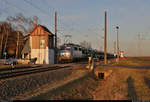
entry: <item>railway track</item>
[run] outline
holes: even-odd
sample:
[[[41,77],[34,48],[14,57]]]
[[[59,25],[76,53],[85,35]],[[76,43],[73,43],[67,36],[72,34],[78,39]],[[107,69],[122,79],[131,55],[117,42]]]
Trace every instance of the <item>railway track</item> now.
[[[29,65],[21,66],[16,66],[15,64],[14,69],[16,70],[20,70],[34,68],[41,67],[41,65],[37,65],[33,66]],[[12,66],[7,67],[9,68],[0,68],[0,73],[3,72],[7,71],[11,71],[13,69]]]
[[[14,77],[21,76],[29,74],[38,73],[52,70],[56,70],[71,67],[69,66],[61,66],[63,67],[59,66],[48,66],[50,67],[46,66],[45,67],[41,66],[43,67],[39,66],[39,67],[23,68],[19,68],[21,69],[17,68],[12,69],[14,68],[9,69],[11,68],[4,70],[0,70],[1,71],[0,74],[0,79],[6,79]]]
[[[38,65],[30,66],[29,65],[20,67],[18,66],[14,68],[6,68],[0,69],[0,79],[5,79],[14,77],[21,76],[29,74],[38,73],[52,70],[56,70],[64,68],[67,68],[71,66],[80,65],[80,66],[82,65],[86,65],[89,63],[87,62],[77,62],[79,63],[75,62],[73,63],[68,63],[67,65],[59,64],[54,66],[50,66],[46,65],[48,66],[44,65],[46,66],[42,65]]]

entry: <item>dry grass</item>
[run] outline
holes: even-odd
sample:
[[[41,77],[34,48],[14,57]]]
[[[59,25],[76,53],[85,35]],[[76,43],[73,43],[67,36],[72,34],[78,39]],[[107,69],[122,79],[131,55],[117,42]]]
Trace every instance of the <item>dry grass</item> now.
[[[129,65],[135,66],[146,65],[150,65],[150,57],[129,57],[125,59],[119,61],[119,63],[115,63],[114,65],[118,65],[131,66]]]
[[[95,100],[99,99],[110,100],[120,100],[124,99],[141,100],[150,100],[150,68],[143,68],[143,66],[148,65],[150,65],[150,58],[139,58],[133,57],[135,58],[128,58],[120,61],[120,63],[116,65],[131,66],[131,68],[115,68],[109,67],[103,68],[99,68],[97,69],[113,70],[113,74],[106,80],[101,81],[99,82],[99,86],[96,91],[94,97]],[[141,66],[141,68],[132,68],[132,66]]]
[[[93,76],[94,75],[88,75],[78,80],[72,81],[71,83],[61,86],[58,88],[52,90],[47,93],[42,94],[40,97],[34,97],[31,99],[36,100],[40,99],[45,100],[58,100],[67,99],[76,100],[81,99],[85,100],[89,99],[100,100],[125,100],[129,99],[134,100],[150,100],[150,67],[145,68],[142,68],[146,65],[147,67],[148,65],[150,66],[150,59],[149,57],[145,58],[146,57],[141,58],[136,57],[132,58],[128,58],[120,61],[120,63],[115,65],[120,65],[125,66],[124,68],[114,67],[108,67],[106,66],[102,68],[98,68],[96,69],[105,71],[109,70],[112,70],[112,74],[106,79],[97,81]],[[53,79],[53,77],[44,77],[45,80],[49,79]],[[58,74],[54,73],[54,78],[59,76]],[[134,66],[138,66],[138,68],[131,68]],[[74,76],[82,74],[80,73],[78,73]],[[63,79],[58,82],[60,82],[66,79]],[[44,80],[42,79],[44,78],[40,77],[41,80]],[[42,81],[37,82],[40,84],[41,82]],[[128,68],[125,67],[128,66]],[[38,83],[34,84],[37,85],[37,84]],[[46,85],[51,85],[49,84],[48,84]],[[60,78],[61,80],[61,75]]]

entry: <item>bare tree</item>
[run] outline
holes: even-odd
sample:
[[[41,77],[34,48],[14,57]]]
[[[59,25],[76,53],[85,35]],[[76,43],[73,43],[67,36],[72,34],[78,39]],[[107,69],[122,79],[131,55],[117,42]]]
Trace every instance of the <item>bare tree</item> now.
[[[18,46],[20,50],[18,51],[21,51],[22,47],[23,49],[24,43],[23,38],[25,34],[26,34],[30,33],[33,29],[33,25],[35,20],[34,18],[36,18],[36,23],[40,22],[39,21],[38,17],[37,16],[31,17],[26,17],[21,13],[19,13],[14,16],[8,16],[5,21],[0,21],[0,58],[3,58],[4,56],[5,51],[8,55],[9,57],[9,55],[13,57],[15,55],[16,51],[17,41],[16,43],[17,39],[17,33],[19,30],[19,46]],[[19,53],[19,57],[20,56],[20,52],[17,53]]]
[[[13,17],[14,16],[11,16],[7,17],[7,21],[12,24],[12,28],[18,30],[18,26],[19,26],[19,30],[25,34],[29,33],[29,31],[30,33],[33,28],[33,26],[34,20],[32,16],[32,18],[30,17],[26,17],[21,13],[17,13],[19,14],[15,14],[17,15]],[[40,19],[36,16],[33,17],[36,18],[37,21],[36,22],[40,21],[38,20]]]
[[[16,47],[17,35],[17,31],[12,28],[11,24],[5,21],[1,22],[0,23],[0,40],[1,38],[0,43],[0,58],[3,58],[4,56],[4,54],[6,51],[7,55],[14,55],[16,51]],[[22,47],[23,49],[24,44],[23,40],[22,40],[24,36],[23,35],[21,31],[20,34],[20,39],[21,39],[19,43],[19,47],[21,52]],[[20,55],[20,51],[19,53]]]

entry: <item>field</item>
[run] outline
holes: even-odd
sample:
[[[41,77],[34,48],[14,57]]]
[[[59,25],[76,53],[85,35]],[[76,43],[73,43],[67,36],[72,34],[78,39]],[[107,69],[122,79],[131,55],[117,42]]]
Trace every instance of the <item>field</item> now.
[[[106,66],[100,67],[102,66],[97,67],[96,70],[101,70],[105,71],[112,70],[112,72],[109,77],[108,77],[105,79],[97,79],[91,74],[88,75],[83,78],[79,79],[53,90],[46,93],[44,93],[36,97],[31,98],[31,100],[54,100],[52,99],[59,100],[65,99],[74,100],[79,100],[77,99],[86,100],[150,100],[150,58],[148,57],[131,57],[123,60],[120,60],[120,62],[116,64],[117,63],[111,64],[113,65]]]
[[[11,80],[0,81],[1,87],[0,89],[1,99],[11,99],[16,100],[14,99],[29,100],[64,100],[62,99],[69,100],[79,100],[77,99],[84,100],[150,100],[150,57],[129,57],[127,58],[119,61],[119,63],[113,63],[103,66],[102,63],[96,67],[95,71],[99,70],[100,71],[105,71],[107,72],[111,70],[111,74],[106,78],[102,79],[98,79],[95,75],[87,70],[84,70],[84,68],[80,68],[77,66],[71,67],[71,71],[70,69],[55,72],[45,72],[40,74],[40,73],[26,77],[15,78],[9,79]]]
[[[100,66],[95,69],[97,70],[101,70],[105,71],[112,70],[112,73],[105,79],[98,79],[92,74],[90,74],[84,77],[67,84],[62,86],[58,88],[42,94],[36,97],[32,97],[31,100],[54,100],[52,99],[59,100],[65,99],[68,100],[79,100],[77,99],[86,100],[150,100],[150,57],[132,57],[121,60],[120,61],[120,62],[116,64],[115,62],[114,64],[107,66]]]
[[[99,81],[99,84],[95,92],[94,96],[94,100],[125,100],[129,99],[138,100],[150,100],[150,58],[148,57],[132,57],[120,61],[118,64],[114,64],[114,67],[112,67],[113,65],[110,67],[100,67],[96,68],[99,69],[112,70],[114,72],[105,80],[103,80]]]

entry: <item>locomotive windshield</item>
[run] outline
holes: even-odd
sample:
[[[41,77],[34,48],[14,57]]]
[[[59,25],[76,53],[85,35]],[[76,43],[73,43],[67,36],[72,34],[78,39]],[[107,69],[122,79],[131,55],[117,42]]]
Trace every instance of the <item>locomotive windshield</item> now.
[[[71,48],[72,47],[61,46],[60,50],[70,50]]]
[[[60,52],[60,56],[70,56],[70,51],[66,50],[61,50]]]

